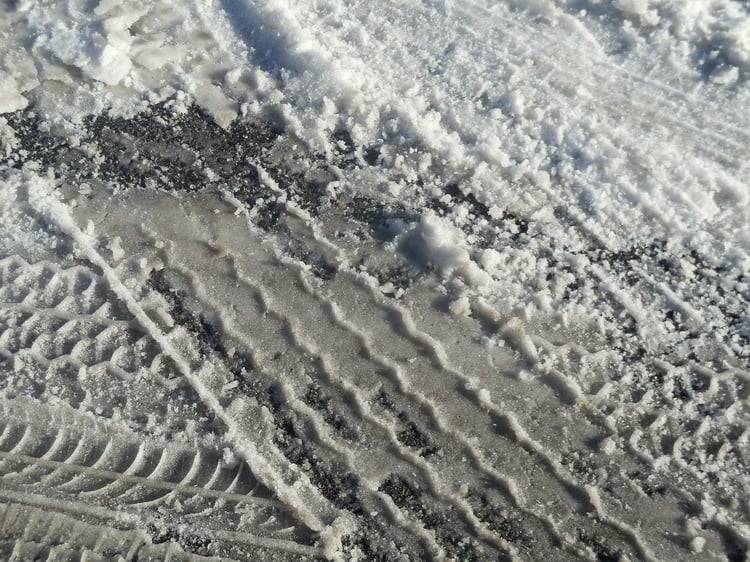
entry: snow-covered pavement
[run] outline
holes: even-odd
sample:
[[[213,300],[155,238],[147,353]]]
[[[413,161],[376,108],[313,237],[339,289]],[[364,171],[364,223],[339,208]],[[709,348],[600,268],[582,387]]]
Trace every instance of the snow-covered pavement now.
[[[264,0],[20,1],[0,3],[0,551],[8,559],[434,560],[747,560],[750,545],[750,6],[740,0],[510,0],[505,2],[438,0]]]

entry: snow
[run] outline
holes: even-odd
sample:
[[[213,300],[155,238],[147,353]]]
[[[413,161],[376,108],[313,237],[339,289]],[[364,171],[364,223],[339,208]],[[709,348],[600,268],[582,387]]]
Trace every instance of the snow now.
[[[0,113],[8,113],[26,108],[28,104],[28,100],[23,96],[19,90],[18,84],[15,78],[4,71],[0,71]]]
[[[404,243],[408,251],[413,251],[416,260],[424,260],[436,268],[444,277],[458,276],[471,285],[481,285],[489,282],[488,276],[471,260],[468,250],[463,244],[461,231],[453,226],[448,220],[427,212],[416,227],[404,236]]]
[[[229,427],[227,462],[247,462],[310,528],[327,533],[326,556],[339,556],[350,521],[314,512],[326,501],[301,471],[247,437],[242,408],[275,421],[271,408],[224,399],[244,388],[235,378],[214,387],[210,364],[198,369],[162,330],[165,325],[187,341],[191,334],[165,302],[149,309],[145,276],[169,265],[211,297],[228,277],[240,295],[241,265],[289,267],[295,283],[258,275],[253,292],[264,317],[285,320],[297,331],[283,344],[316,356],[331,370],[324,382],[367,405],[355,414],[390,438],[393,451],[418,438],[394,427],[371,399],[373,381],[336,366],[351,352],[330,334],[356,334],[357,342],[420,416],[432,413],[431,428],[451,418],[471,426],[489,414],[526,454],[542,454],[551,481],[577,493],[644,558],[702,555],[729,539],[714,532],[725,525],[741,537],[748,528],[748,507],[733,507],[724,494],[746,492],[747,395],[750,269],[750,9],[739,1],[615,0],[468,1],[252,0],[63,1],[6,3],[0,10],[0,259],[93,264],[137,323],[177,366],[203,403]],[[687,482],[712,482],[691,498],[707,536],[688,528],[669,546],[630,515],[612,513],[632,481],[601,484],[621,461],[647,481],[649,491],[673,469]],[[603,432],[585,441],[600,468],[570,474],[557,457],[571,460],[574,437],[551,441],[558,413],[528,413],[516,398],[529,388],[531,403],[545,392]],[[478,344],[484,365],[461,390],[476,410],[465,420],[438,378],[464,377],[446,358]],[[171,221],[134,223],[103,194],[143,193],[143,185],[178,190],[187,177],[192,187],[153,199],[127,199],[140,214],[161,208]],[[474,522],[473,507],[441,489],[429,454],[413,459],[435,495]],[[439,534],[403,523],[435,557],[442,554]],[[400,367],[412,349],[390,339],[410,336],[430,367]],[[381,475],[356,455],[346,461],[368,472],[368,493],[380,493]],[[229,306],[201,320],[224,327],[237,319]],[[368,327],[386,308],[390,330]],[[405,373],[435,370],[434,385]],[[492,450],[492,437],[475,447],[467,436],[469,451]],[[387,504],[393,521],[406,521],[397,504]],[[348,448],[329,436],[326,451]],[[499,401],[518,409],[502,419]],[[33,353],[52,354],[43,337]],[[304,323],[328,320],[328,332]],[[688,484],[672,483],[680,494],[692,494]],[[29,370],[21,357],[14,367],[21,375]],[[493,465],[477,452],[475,466]],[[547,530],[566,520],[559,512]],[[145,131],[132,124],[145,115]],[[360,301],[372,307],[359,317]]]

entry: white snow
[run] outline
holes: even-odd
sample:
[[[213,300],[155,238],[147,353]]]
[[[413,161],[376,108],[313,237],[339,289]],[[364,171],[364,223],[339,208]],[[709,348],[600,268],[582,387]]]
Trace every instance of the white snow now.
[[[695,554],[701,554],[704,550],[706,540],[702,537],[694,537],[690,542],[689,546],[692,553]]]
[[[444,277],[458,276],[468,283],[474,285],[482,285],[489,282],[489,277],[471,259],[460,230],[454,227],[448,220],[431,213],[426,213],[416,227],[405,236],[405,244],[417,252],[416,259],[423,259],[435,267]]]
[[[13,76],[4,71],[0,71],[0,113],[7,113],[26,108],[28,104],[28,100],[23,96],[19,90],[18,82]]]

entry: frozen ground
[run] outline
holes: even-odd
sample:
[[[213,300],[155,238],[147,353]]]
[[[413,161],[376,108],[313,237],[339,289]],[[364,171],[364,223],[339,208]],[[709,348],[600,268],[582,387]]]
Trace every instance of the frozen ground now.
[[[440,560],[746,561],[750,559],[750,4],[739,0],[544,0],[499,2],[438,0],[265,0],[9,1],[0,5],[0,558],[15,560],[310,560]]]

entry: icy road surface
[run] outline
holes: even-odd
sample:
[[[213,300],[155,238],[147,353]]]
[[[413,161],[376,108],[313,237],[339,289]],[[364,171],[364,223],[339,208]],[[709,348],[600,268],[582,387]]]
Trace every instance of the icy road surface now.
[[[510,0],[298,0],[11,0],[0,3],[0,558],[12,560],[435,560],[748,561],[750,531],[750,4],[739,0]]]

